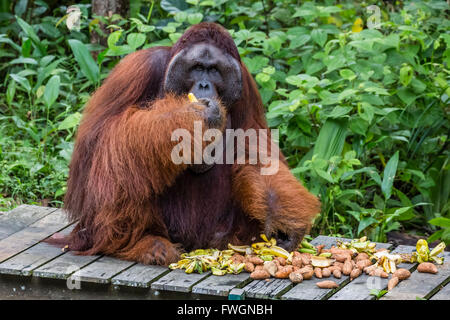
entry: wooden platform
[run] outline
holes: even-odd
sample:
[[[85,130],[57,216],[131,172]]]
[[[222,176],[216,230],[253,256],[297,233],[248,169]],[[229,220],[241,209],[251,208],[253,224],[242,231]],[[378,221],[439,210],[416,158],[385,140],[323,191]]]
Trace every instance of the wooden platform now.
[[[0,299],[28,298],[57,299],[97,298],[124,299],[130,298],[147,299],[175,299],[179,298],[206,299],[242,299],[325,300],[363,300],[376,299],[371,293],[371,289],[382,290],[386,288],[388,279],[384,279],[363,275],[350,282],[348,277],[344,276],[340,279],[336,279],[340,286],[335,290],[319,289],[316,285],[317,279],[310,280],[294,285],[288,279],[250,280],[248,272],[237,275],[215,276],[209,273],[197,274],[187,274],[180,270],[171,271],[165,267],[155,266],[148,266],[104,256],[77,256],[42,242],[46,238],[56,232],[69,233],[74,226],[69,224],[63,211],[59,209],[27,205],[23,205],[7,213],[0,213]],[[446,252],[444,265],[438,267],[439,273],[435,275],[417,273],[415,264],[403,264],[413,272],[411,278],[401,283],[395,288],[380,299],[450,299],[450,253]],[[324,244],[328,247],[336,243],[337,238],[319,236],[311,242],[315,244]],[[376,246],[392,249],[396,252],[411,252],[415,247],[403,246],[392,248],[390,244],[380,243]]]

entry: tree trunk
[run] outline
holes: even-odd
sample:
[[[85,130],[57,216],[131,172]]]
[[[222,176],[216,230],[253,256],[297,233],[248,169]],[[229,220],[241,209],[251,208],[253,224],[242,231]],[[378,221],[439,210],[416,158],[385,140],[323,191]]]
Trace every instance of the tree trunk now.
[[[92,14],[94,15],[110,17],[114,14],[119,14],[125,18],[129,9],[129,0],[92,0]],[[94,31],[91,34],[91,43],[96,44],[100,44],[106,47],[107,43],[107,38],[101,35]],[[106,25],[100,23],[99,25],[101,29],[106,34],[110,33],[106,29]]]

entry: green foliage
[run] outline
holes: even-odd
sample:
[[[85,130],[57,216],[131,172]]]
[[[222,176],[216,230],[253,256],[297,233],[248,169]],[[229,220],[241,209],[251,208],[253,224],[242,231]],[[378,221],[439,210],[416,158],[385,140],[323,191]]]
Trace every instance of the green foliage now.
[[[321,198],[323,212],[316,220],[313,232],[351,237],[370,236],[372,240],[385,241],[387,231],[406,230],[448,240],[450,180],[448,147],[450,79],[450,21],[444,16],[449,4],[438,0],[406,1],[388,11],[382,1],[375,3],[381,8],[380,28],[368,28],[368,22],[373,20],[365,2],[341,1],[336,4],[329,0],[300,2],[291,0],[261,1],[189,0],[164,0],[147,2],[133,1],[130,17],[92,17],[89,5],[80,5],[82,16],[79,31],[70,30],[60,21],[66,10],[64,6],[51,8],[42,1],[35,1],[33,9],[17,5],[10,12],[0,15],[0,53],[2,78],[0,98],[0,207],[7,209],[17,203],[49,199],[56,205],[62,201],[74,134],[87,98],[123,56],[134,51],[160,45],[172,45],[190,25],[203,21],[217,21],[230,30],[244,62],[255,79],[267,110],[266,116],[270,127],[279,129],[281,147],[294,173],[310,190]],[[107,37],[107,47],[89,43],[92,31]],[[108,25],[108,35],[100,27],[100,22]],[[363,30],[357,24],[363,20]]]

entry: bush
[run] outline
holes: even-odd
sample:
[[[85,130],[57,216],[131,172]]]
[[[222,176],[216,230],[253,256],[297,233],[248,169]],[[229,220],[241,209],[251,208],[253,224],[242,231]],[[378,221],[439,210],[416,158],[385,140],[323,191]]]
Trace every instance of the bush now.
[[[52,205],[61,206],[74,135],[83,107],[89,96],[120,58],[133,51],[159,45],[172,45],[187,27],[202,21],[218,21],[230,30],[243,60],[255,78],[266,107],[269,126],[280,130],[280,145],[294,173],[322,202],[322,214],[317,218],[313,232],[351,237],[367,235],[373,240],[386,242],[386,233],[393,230],[432,234],[450,242],[448,229],[450,183],[448,138],[449,126],[450,37],[449,6],[445,1],[408,1],[394,7],[378,3],[380,23],[375,29],[377,10],[351,1],[308,1],[300,5],[294,0],[273,1],[172,0],[147,3],[133,2],[131,17],[91,17],[89,5],[79,5],[82,13],[80,30],[69,31],[61,20],[67,8],[63,6],[51,8],[43,1],[35,1],[34,7],[0,15],[0,40],[2,87],[0,95],[0,206],[6,209],[23,202],[32,203],[48,199]],[[99,22],[107,23],[110,31],[106,48],[89,43],[89,33],[100,32]],[[95,61],[90,51],[99,52]],[[436,226],[447,228],[437,231]]]

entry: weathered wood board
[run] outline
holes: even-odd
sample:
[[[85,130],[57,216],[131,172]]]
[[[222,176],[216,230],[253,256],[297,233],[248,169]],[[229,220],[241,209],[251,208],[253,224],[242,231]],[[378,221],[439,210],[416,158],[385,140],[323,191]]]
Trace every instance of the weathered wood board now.
[[[424,298],[428,298],[436,292],[441,284],[446,282],[450,277],[450,252],[445,252],[444,255],[445,261],[443,265],[437,265],[438,270],[438,274],[421,273],[417,271],[412,272],[410,278],[401,282],[394,288],[381,298],[383,300],[412,300]]]
[[[0,215],[0,240],[5,238],[16,232],[21,230],[33,223],[44,217],[52,212],[57,210],[57,208],[45,207],[30,205],[20,205],[14,209],[4,214]]]
[[[216,276],[212,275],[208,277],[199,283],[192,287],[192,292],[195,293],[208,295],[221,296],[228,296],[229,293],[233,288],[242,286],[251,281],[248,273],[244,272],[239,274],[235,275],[230,274],[222,276]]]
[[[272,278],[265,280],[256,280],[252,282],[243,288],[246,297],[250,298],[261,299],[274,299],[283,294],[287,290],[291,288],[293,284],[289,279],[281,279]]]
[[[73,277],[85,282],[102,283],[109,283],[111,278],[118,274],[122,271],[130,267],[136,263],[111,257],[104,256],[74,273]]]
[[[16,255],[0,264],[0,273],[5,274],[11,274],[28,276],[31,275],[33,270],[48,262],[64,253],[61,248],[48,244],[44,242],[40,242],[34,246]],[[74,226],[72,225],[67,227],[63,230],[61,232],[62,235],[68,235],[72,230]]]
[[[439,288],[439,291],[429,299],[432,300],[450,300],[450,283],[446,283],[442,288]]]
[[[64,228],[69,224],[65,213],[61,210],[57,210],[45,216],[41,219],[33,223],[27,227],[1,240],[0,241],[0,263],[36,244],[56,232]]]
[[[245,298],[270,299],[329,299],[336,300],[345,299],[349,300],[372,299],[369,286],[379,290],[386,288],[388,279],[377,278],[375,282],[371,277],[363,275],[351,282],[344,275],[341,279],[327,278],[334,280],[340,284],[339,288],[333,290],[317,288],[316,283],[323,280],[314,278],[295,285],[287,279],[276,279],[252,281],[247,272],[237,275],[213,276],[210,272],[186,274],[183,270],[170,271],[167,267],[142,265],[109,257],[75,255],[71,252],[62,252],[60,248],[46,244],[42,240],[59,231],[67,235],[74,226],[69,224],[66,215],[60,210],[30,206],[21,206],[8,213],[0,216],[0,274],[7,274],[19,277],[26,276],[76,280],[93,283],[108,284],[102,287],[109,291],[112,285],[141,288],[151,288],[152,290],[136,290],[132,292],[157,295],[158,291],[168,291],[185,293],[192,293],[195,298],[202,296],[216,296],[239,300]],[[399,265],[413,271],[410,278],[399,283],[397,287],[385,295],[382,299],[411,299],[422,298],[436,300],[450,300],[450,253],[445,252],[445,265],[438,267],[439,273],[435,275],[417,273],[414,264],[405,264]],[[338,239],[324,236],[319,236],[310,243],[314,245],[325,244],[327,248],[336,243]],[[415,247],[399,246],[393,252],[410,252]],[[391,246],[388,244],[377,244],[378,248]],[[129,288],[117,292],[130,292]],[[41,285],[45,281],[37,281]],[[1,277],[6,280],[11,277]],[[339,239],[345,241],[350,239]]]
[[[74,273],[96,260],[100,258],[100,256],[86,256],[76,255],[69,251],[34,270],[33,272],[33,276],[46,278],[59,279],[66,279]]]
[[[123,271],[111,279],[111,283],[115,285],[119,285],[133,287],[137,287],[146,288],[150,287],[150,284],[158,279],[170,271],[167,267],[159,266],[152,266],[140,264],[136,264]]]
[[[185,292],[191,292],[192,287],[205,278],[210,276],[210,272],[206,272],[201,274],[195,273],[187,274],[182,270],[173,270],[156,281],[151,284],[151,289],[158,290],[172,291]]]
[[[364,273],[359,277],[350,282],[337,292],[330,297],[329,300],[371,300],[375,298],[371,293],[371,290],[383,290],[387,288],[388,282],[392,275],[389,276],[389,278],[385,278],[370,276]],[[416,247],[408,246],[400,246],[391,252],[393,253],[410,253],[414,251]],[[401,263],[398,268],[414,269],[415,264]],[[377,245],[377,249],[382,246]]]

